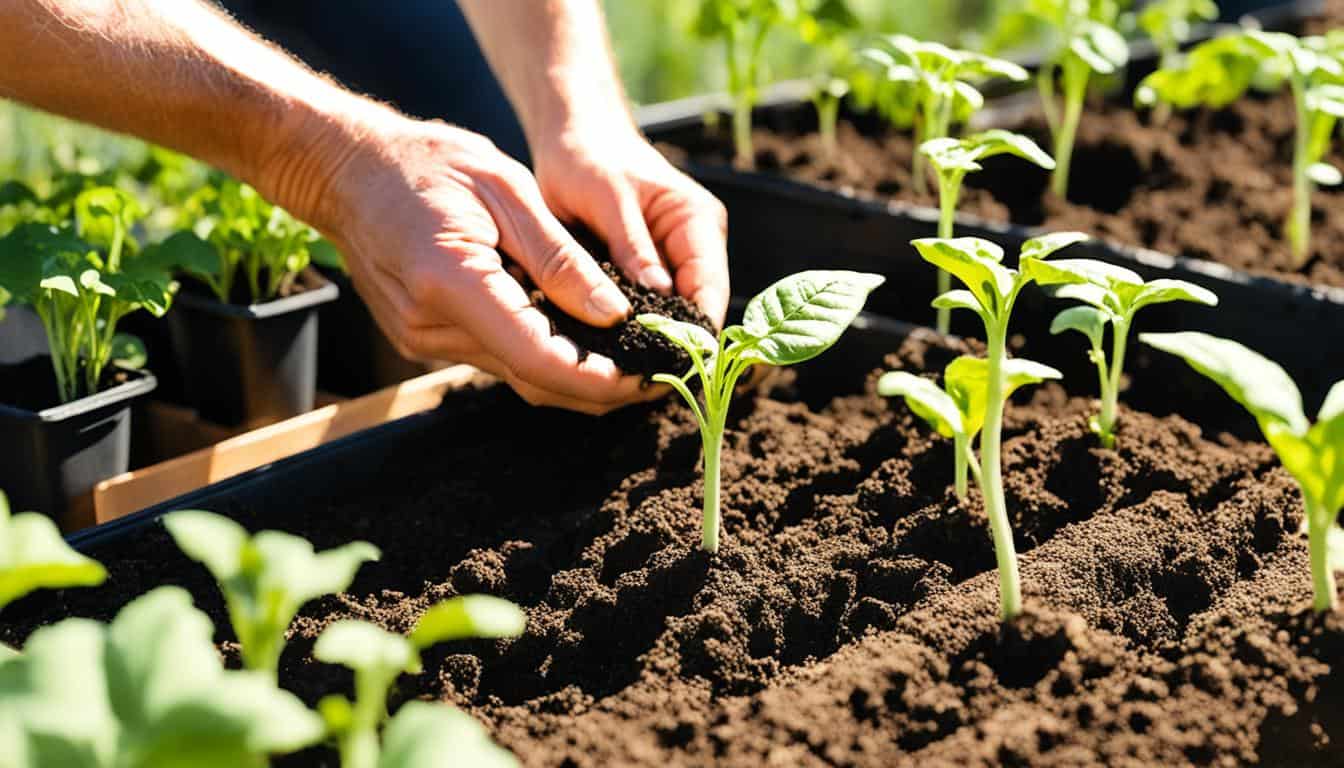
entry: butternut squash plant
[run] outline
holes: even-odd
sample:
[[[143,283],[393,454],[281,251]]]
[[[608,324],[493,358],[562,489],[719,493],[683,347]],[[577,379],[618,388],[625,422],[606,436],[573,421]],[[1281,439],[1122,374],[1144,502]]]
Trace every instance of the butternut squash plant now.
[[[646,328],[662,335],[687,353],[693,366],[683,375],[657,373],[652,380],[671,386],[683,397],[696,417],[702,440],[704,473],[703,510],[701,549],[712,554],[718,551],[720,540],[720,489],[719,458],[730,403],[739,377],[755,364],[790,366],[816,357],[835,343],[861,310],[869,293],[885,281],[881,275],[843,271],[807,271],[783,278],[749,301],[741,325],[726,327],[717,337],[702,327],[654,314],[640,314],[636,319]],[[698,376],[704,406],[687,386],[692,378]]]
[[[1344,532],[1336,522],[1344,503],[1344,381],[1337,382],[1328,393],[1313,425],[1304,414],[1301,394],[1291,377],[1276,363],[1234,341],[1195,332],[1140,334],[1141,342],[1181,357],[1195,370],[1216,383],[1255,418],[1267,442],[1274,448],[1283,466],[1299,484],[1304,503],[1315,611],[1319,613],[1334,610],[1338,604],[1334,572],[1344,569]]]

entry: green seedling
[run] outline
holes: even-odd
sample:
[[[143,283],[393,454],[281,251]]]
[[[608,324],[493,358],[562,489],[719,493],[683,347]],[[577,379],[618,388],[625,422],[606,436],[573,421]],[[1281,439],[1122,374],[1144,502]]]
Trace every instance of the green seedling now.
[[[476,766],[516,766],[511,755],[490,741],[484,729],[467,715],[446,704],[408,703],[388,722],[386,700],[397,678],[403,673],[414,674],[421,672],[421,651],[438,643],[474,638],[508,638],[520,636],[525,629],[526,615],[510,602],[481,594],[453,598],[435,605],[420,619],[409,638],[394,634],[366,622],[345,619],[330,626],[318,637],[313,653],[318,660],[351,668],[355,677],[355,701],[336,695],[326,697],[318,704],[330,731],[338,740],[342,768],[416,768],[440,765],[443,754],[452,754],[457,764]],[[379,730],[387,720],[380,745]]]
[[[1220,11],[1217,3],[1212,0],[1155,0],[1144,5],[1137,17],[1137,25],[1153,42],[1159,53],[1159,69],[1175,69],[1181,62],[1181,46],[1189,40],[1193,31],[1192,23],[1213,21],[1218,18]]]
[[[940,206],[938,238],[952,239],[956,212],[962,184],[966,175],[982,169],[979,161],[989,157],[1005,154],[1015,155],[1049,171],[1055,167],[1054,160],[1029,138],[1004,130],[994,129],[961,139],[945,138],[928,140],[919,146],[919,154],[928,158],[938,179]],[[950,311],[946,308],[938,308],[935,326],[940,333],[948,333],[950,329]],[[938,270],[938,294],[941,295],[951,289],[950,275],[942,270]]]
[[[1021,613],[1021,593],[1015,549],[1003,489],[1001,462],[1001,441],[1004,404],[1011,385],[1007,353],[1007,333],[1011,314],[1021,290],[1033,280],[1048,256],[1061,249],[1088,239],[1083,233],[1067,232],[1046,235],[1026,242],[1021,248],[1017,270],[1002,265],[1003,251],[997,244],[978,238],[928,239],[915,240],[913,244],[925,260],[951,274],[965,285],[967,289],[948,291],[934,300],[935,307],[972,310],[983,321],[987,344],[983,416],[980,422],[980,466],[978,478],[994,543],[1000,581],[1001,615],[1005,622]],[[963,429],[970,438],[969,425],[963,422]]]
[[[782,366],[798,364],[817,356],[835,343],[861,310],[868,294],[885,281],[881,275],[843,271],[805,271],[782,279],[748,302],[741,325],[727,327],[716,338],[702,327],[653,314],[639,314],[636,319],[647,329],[660,334],[685,351],[693,361],[691,370],[680,376],[660,372],[652,380],[672,386],[687,401],[699,425],[702,440],[704,471],[702,549],[710,554],[718,552],[721,531],[719,458],[729,407],[738,378],[755,364]],[[703,407],[688,387],[689,380],[698,375],[702,390]]]
[[[1329,37],[1295,37],[1289,34],[1250,30],[1204,42],[1191,50],[1179,67],[1160,70],[1146,77],[1136,92],[1136,101],[1141,105],[1167,104],[1182,109],[1203,106],[1222,108],[1253,88],[1263,90],[1281,87],[1286,81],[1293,95],[1296,123],[1292,171],[1293,203],[1285,227],[1294,266],[1300,269],[1310,258],[1310,231],[1311,197],[1315,185],[1334,186],[1344,181],[1339,169],[1323,161],[1334,137],[1336,122],[1344,113],[1344,67],[1339,58],[1340,40]]]
[[[111,187],[93,187],[80,192],[73,200],[74,225],[31,221],[17,225],[0,240],[0,285],[8,302],[31,305],[45,327],[59,397],[63,403],[97,392],[105,367],[127,343],[117,338],[117,325],[124,316],[140,309],[161,317],[170,306],[174,288],[168,266],[141,253],[129,229],[143,215],[138,203],[127,193]]]
[[[1211,291],[1184,281],[1160,278],[1146,284],[1138,274],[1125,268],[1090,260],[1056,260],[1043,265],[1037,272],[1036,279],[1040,285],[1057,285],[1056,297],[1083,301],[1085,305],[1062,310],[1054,319],[1050,328],[1052,335],[1074,330],[1087,337],[1090,345],[1088,356],[1099,372],[1100,413],[1089,422],[1105,448],[1114,449],[1118,399],[1129,333],[1137,312],[1147,306],[1181,300],[1215,307],[1219,299]],[[1112,350],[1109,361],[1104,348],[1105,329],[1109,323],[1112,335]]]
[[[1335,609],[1337,601],[1334,571],[1344,569],[1344,533],[1335,522],[1344,503],[1344,381],[1337,382],[1328,393],[1313,426],[1305,415],[1300,392],[1290,376],[1277,364],[1236,342],[1196,332],[1140,334],[1141,341],[1182,358],[1194,369],[1220,386],[1256,419],[1264,436],[1299,485],[1304,503],[1315,611],[1319,613]]]
[[[214,629],[206,615],[192,606],[189,594],[177,587],[161,587],[127,604],[108,627],[85,619],[69,619],[33,632],[22,654],[0,661],[0,765],[40,768],[265,768],[270,755],[291,752],[317,743],[325,733],[322,719],[260,672],[225,670],[212,638]]]
[[[1116,29],[1120,8],[1116,0],[1029,0],[1026,12],[1053,30],[1056,42],[1037,72],[1037,85],[1042,107],[1054,139],[1053,155],[1056,165],[1051,182],[1051,191],[1062,199],[1067,197],[1072,154],[1089,84],[1093,74],[1111,75],[1128,63],[1128,44]]]
[[[953,49],[939,43],[920,41],[904,35],[885,37],[881,45],[864,50],[860,55],[880,69],[886,93],[878,99],[883,115],[897,127],[912,126],[916,145],[949,136],[953,125],[966,122],[984,106],[984,98],[975,85],[993,77],[1025,82],[1029,76],[1026,70],[1013,63],[973,52]],[[926,192],[925,157],[923,153],[915,152],[912,169],[914,190],[921,195]]]
[[[974,473],[977,485],[981,485],[982,473],[973,445],[983,426],[989,404],[989,362],[985,359],[961,355],[944,369],[944,385],[941,389],[929,379],[901,371],[887,372],[878,381],[878,393],[888,397],[902,396],[909,407],[939,434],[954,441],[954,486],[958,498],[964,501],[968,494],[968,471]],[[1002,370],[1004,382],[1002,395],[1005,401],[1020,387],[1062,377],[1060,372],[1047,366],[1027,360],[1010,358],[1004,361]]]
[[[227,605],[231,623],[240,643],[244,666],[276,679],[287,629],[302,606],[310,600],[347,589],[361,564],[379,559],[379,549],[360,541],[318,553],[306,539],[276,531],[263,531],[251,536],[242,526],[223,516],[201,511],[177,511],[165,516],[164,523],[180,549],[189,557],[204,565],[219,584]]]
[[[848,73],[853,65],[853,52],[846,35],[862,24],[843,0],[824,0],[810,13],[802,14],[796,24],[800,39],[823,57],[824,65],[815,77],[811,99],[817,114],[819,135],[825,156],[829,159],[835,157],[838,117],[841,104],[850,91]]]

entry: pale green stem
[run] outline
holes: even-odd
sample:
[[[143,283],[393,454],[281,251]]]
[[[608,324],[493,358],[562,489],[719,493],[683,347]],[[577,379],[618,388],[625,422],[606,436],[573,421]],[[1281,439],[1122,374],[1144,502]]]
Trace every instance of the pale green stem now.
[[[1065,102],[1063,118],[1055,137],[1055,150],[1054,154],[1056,165],[1051,181],[1052,192],[1062,199],[1067,198],[1071,162],[1077,130],[1085,100],[1088,75],[1087,65],[1077,61],[1068,61],[1065,65],[1064,76]]]
[[[1102,403],[1099,421],[1099,435],[1104,448],[1114,449],[1116,441],[1114,431],[1118,413],[1118,395],[1120,388],[1130,323],[1128,318],[1112,322],[1113,348],[1107,384],[1102,390]]]
[[[1305,85],[1298,76],[1292,82],[1297,114],[1297,127],[1295,138],[1293,165],[1293,206],[1286,226],[1293,266],[1299,270],[1310,259],[1310,221],[1312,184],[1307,174],[1309,163],[1310,118],[1305,99]]]
[[[962,173],[939,174],[940,214],[938,229],[938,237],[944,239],[953,238],[956,211],[963,174]],[[950,310],[946,308],[938,308],[936,316],[936,328],[939,333],[946,334],[950,332]],[[937,277],[937,295],[941,296],[951,289],[951,275],[940,267]]]
[[[970,446],[968,436],[958,433],[954,438],[955,488],[958,499],[965,501],[968,494],[968,470],[975,458]]]
[[[1308,524],[1310,563],[1314,593],[1314,609],[1318,614],[1334,610],[1337,604],[1335,580],[1329,557],[1328,534],[1333,523],[1332,516],[1315,500],[1304,496]]]
[[[819,133],[824,154],[828,161],[835,157],[837,149],[837,128],[840,99],[836,98],[828,93],[819,93],[815,101],[815,105],[818,117]]]
[[[1054,93],[1055,65],[1051,62],[1042,65],[1037,74],[1036,82],[1043,113],[1052,136],[1058,135],[1059,129],[1059,112]]]
[[[914,151],[912,166],[912,189],[914,193],[921,196],[926,193],[927,187],[924,155],[917,150],[928,138],[926,120],[922,117],[917,116],[912,127]]]
[[[1006,351],[1006,322],[997,322],[987,329],[989,333],[987,354],[988,376],[985,418],[981,438],[981,486],[986,514],[989,519],[999,574],[1001,606],[1001,620],[1008,621],[1020,615],[1022,607],[1020,580],[1014,542],[1004,494],[1001,467],[1001,440],[1002,422],[1005,405],[1003,367]]]
[[[711,554],[717,553],[720,541],[721,525],[720,500],[720,454],[722,439],[721,428],[716,436],[704,435],[703,444],[704,462],[702,540],[702,550]]]

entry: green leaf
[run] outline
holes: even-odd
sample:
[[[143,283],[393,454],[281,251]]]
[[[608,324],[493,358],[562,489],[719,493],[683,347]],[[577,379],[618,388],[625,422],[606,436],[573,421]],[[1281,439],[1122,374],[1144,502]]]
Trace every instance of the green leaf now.
[[[308,245],[311,256],[312,264],[331,270],[348,273],[348,268],[340,251],[328,240],[323,237]]]
[[[1022,246],[1019,253],[1019,260],[1031,259],[1036,260],[1042,260],[1046,259],[1058,251],[1078,243],[1085,242],[1091,239],[1086,233],[1073,231],[1065,231],[1046,234],[1026,241]]]
[[[250,668],[275,674],[286,631],[300,608],[310,600],[347,589],[360,565],[380,558],[376,547],[361,541],[317,553],[307,540],[277,531],[263,531],[251,536],[230,519],[204,511],[177,511],[165,516],[164,524],[185,554],[206,566],[220,586],[229,607],[229,613],[242,646],[244,662]]]
[[[935,309],[967,309],[982,315],[984,311],[973,293],[966,290],[952,290],[936,297],[931,304]]]
[[[100,564],[70,548],[51,519],[38,513],[26,512],[11,516],[7,497],[0,491],[0,610],[9,603],[36,590],[99,585],[106,579],[106,571]]]
[[[1110,74],[1125,66],[1128,61],[1128,44],[1118,32],[1104,24],[1093,22],[1086,22],[1080,25],[1079,32],[1069,43],[1069,50],[1087,64],[1090,69],[1100,74]]]
[[[1273,49],[1266,49],[1253,43],[1246,35],[1238,34],[1215,38],[1198,45],[1186,54],[1182,68],[1159,70],[1147,76],[1136,91],[1136,101],[1147,106],[1163,101],[1180,109],[1204,105],[1215,108],[1224,107],[1242,96],[1254,83],[1261,70],[1261,60],[1277,55]]]
[[[945,138],[929,140],[920,146],[919,151],[928,157],[940,174],[955,170],[970,172],[980,170],[979,160],[996,155],[1009,154],[1025,159],[1047,170],[1052,170],[1055,166],[1053,158],[1030,139],[1022,135],[999,129],[993,129],[960,139]]]
[[[154,270],[171,273],[180,271],[204,280],[218,276],[223,268],[222,261],[216,248],[188,229],[175,233],[161,242],[147,246],[134,260],[135,269]]]
[[[1003,250],[992,242],[978,238],[959,238],[947,239],[927,238],[916,240],[912,243],[925,260],[956,277],[965,284],[981,308],[991,316],[996,316],[1014,289],[1014,272],[1002,265]]]
[[[32,303],[40,292],[43,279],[53,276],[50,271],[70,257],[78,258],[90,250],[88,245],[77,237],[69,227],[57,227],[40,223],[26,223],[18,226],[0,239],[0,283],[13,297],[14,302]],[[64,275],[69,280],[68,291],[77,294],[77,288],[70,275]]]
[[[383,747],[377,768],[440,768],[446,765],[469,766],[473,768],[510,768],[519,764],[508,751],[492,743],[485,728],[468,715],[447,704],[412,701],[404,705],[388,724],[383,737]]]
[[[745,309],[742,327],[750,337],[744,358],[779,366],[796,364],[811,359],[835,343],[861,310],[868,294],[885,281],[881,275],[844,271],[806,271],[783,278],[752,299]]]
[[[520,608],[507,600],[486,595],[465,595],[442,601],[430,607],[417,623],[409,638],[417,648],[426,648],[437,643],[472,638],[509,638],[521,636],[526,627],[526,615]]]
[[[31,188],[19,181],[10,180],[0,184],[0,207],[18,205],[22,203],[38,203],[38,198]]]
[[[940,435],[949,438],[965,432],[962,415],[952,397],[928,379],[902,371],[892,371],[884,374],[878,381],[877,390],[880,395],[888,397],[903,397],[908,407]]]
[[[1108,314],[1092,306],[1077,306],[1063,310],[1054,318],[1050,327],[1051,334],[1056,335],[1071,330],[1081,333],[1086,336],[1093,347],[1100,348],[1103,342],[1105,326],[1110,318]]]
[[[679,321],[657,314],[645,313],[636,316],[636,320],[645,328],[665,337],[692,355],[702,355],[713,356],[718,350],[718,341],[708,330],[696,324]]]
[[[986,359],[963,355],[953,360],[944,370],[944,386],[961,413],[967,436],[972,437],[979,433],[983,425],[986,412],[991,405],[988,400],[989,364]],[[1004,377],[1003,396],[1005,400],[1018,388],[1050,379],[1062,379],[1062,374],[1054,368],[1023,359],[1011,358],[1003,361],[1002,373]]]
[[[327,627],[319,636],[313,647],[313,657],[325,663],[339,664],[356,671],[363,671],[393,677],[401,673],[418,673],[422,666],[414,645],[406,638],[389,632],[367,622],[352,620],[341,620]]]
[[[1130,304],[1132,312],[1147,305],[1177,301],[1184,301],[1211,306],[1218,305],[1218,297],[1212,291],[1185,281],[1170,279],[1157,279],[1143,285]]]

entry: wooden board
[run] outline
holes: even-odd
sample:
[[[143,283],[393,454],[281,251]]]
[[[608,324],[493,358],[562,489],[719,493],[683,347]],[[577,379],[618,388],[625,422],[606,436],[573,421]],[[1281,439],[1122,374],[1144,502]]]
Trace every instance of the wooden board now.
[[[278,423],[229,438],[209,447],[101,482],[94,488],[92,509],[77,519],[66,520],[66,528],[75,529],[108,522],[183,494],[391,420],[435,408],[447,392],[464,386],[480,373],[470,366],[461,365],[445,368],[362,397],[333,404]]]

